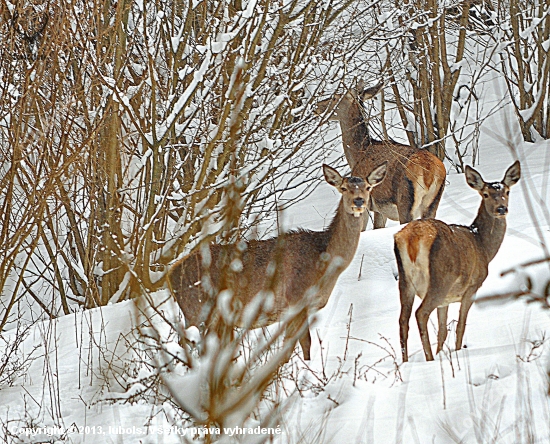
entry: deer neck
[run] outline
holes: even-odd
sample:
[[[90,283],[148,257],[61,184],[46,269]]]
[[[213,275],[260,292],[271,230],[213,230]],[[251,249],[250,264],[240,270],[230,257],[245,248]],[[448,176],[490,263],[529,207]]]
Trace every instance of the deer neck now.
[[[480,247],[485,253],[489,262],[494,258],[500,247],[505,234],[507,225],[505,218],[496,218],[488,214],[482,202],[477,217],[471,225],[470,229]]]
[[[363,218],[354,216],[347,213],[344,209],[343,199],[341,199],[337,212],[326,232],[328,240],[326,252],[330,254],[331,259],[338,257],[342,258],[343,262],[343,268],[347,267],[353,258],[357,248],[363,223]]]
[[[366,150],[371,142],[368,132],[367,126],[360,108],[360,105],[356,100],[349,104],[347,109],[339,119],[340,124],[345,155],[351,168],[360,160],[361,154],[357,151]]]

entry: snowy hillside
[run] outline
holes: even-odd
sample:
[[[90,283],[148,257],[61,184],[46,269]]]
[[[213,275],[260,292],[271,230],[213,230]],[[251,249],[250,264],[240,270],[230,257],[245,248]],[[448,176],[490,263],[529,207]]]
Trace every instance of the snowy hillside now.
[[[548,0],[493,2],[393,2],[333,0],[234,0],[53,2],[34,1],[2,2],[0,28],[0,410],[0,443],[182,443],[221,444],[550,443],[550,89],[550,5]],[[264,239],[291,229],[322,230],[329,226],[340,199],[338,173],[323,181],[323,163],[349,176],[355,149],[363,149],[375,138],[425,148],[443,160],[448,174],[437,218],[449,223],[470,225],[481,201],[460,172],[471,162],[487,182],[500,181],[513,161],[521,161],[521,180],[510,191],[507,233],[467,319],[463,348],[454,351],[459,306],[450,306],[446,346],[433,362],[426,362],[414,315],[410,322],[407,363],[402,362],[399,329],[400,302],[393,239],[402,226],[390,221],[384,229],[361,232],[356,255],[336,283],[327,305],[310,317],[311,359],[305,362],[299,345],[286,365],[313,297],[327,296],[328,272],[299,298],[280,270],[294,269],[298,286],[309,287],[326,257],[352,255],[361,219],[339,219],[328,254],[278,243],[269,261],[262,250],[251,262],[240,240]],[[177,282],[176,266],[211,241],[236,246],[222,272],[220,291],[197,299],[214,303],[204,338],[195,326],[184,330],[182,319],[200,305],[188,296],[191,285],[210,291],[206,275]],[[258,283],[259,263],[266,264],[266,283],[256,295],[237,294],[241,282]],[[358,180],[341,191],[356,207],[370,199]],[[171,275],[172,289],[192,305],[183,315],[165,285]],[[272,306],[271,291],[281,288],[291,303]],[[435,352],[438,319],[434,311],[427,325]],[[277,323],[255,330],[268,310],[277,313]],[[415,187],[434,191],[427,174]],[[284,239],[324,237],[296,233]],[[330,272],[342,257],[326,265]],[[379,188],[391,193],[388,180]],[[209,267],[215,284],[217,267]]]
[[[412,320],[409,340],[410,362],[402,366],[399,347],[398,318],[400,310],[392,236],[399,228],[394,222],[386,229],[363,232],[355,259],[341,276],[327,306],[318,315],[313,327],[312,360],[307,367],[297,356],[293,361],[293,376],[278,383],[287,388],[282,416],[270,435],[277,443],[372,443],[400,442],[409,443],[491,443],[548,442],[550,431],[550,407],[547,389],[549,314],[536,305],[519,300],[473,306],[468,317],[464,349],[456,353],[452,348],[458,304],[449,308],[451,330],[444,353],[440,353],[433,362],[425,362],[416,324]],[[148,402],[146,397],[131,397],[143,387],[133,383],[148,374],[147,360],[138,356],[133,330],[137,323],[133,303],[128,301],[34,325],[11,361],[24,367],[10,386],[0,390],[0,422],[6,442],[50,442],[59,441],[96,443],[111,442],[185,442],[205,431],[173,427],[181,423],[168,403]],[[511,193],[507,235],[490,268],[490,275],[478,295],[490,295],[523,282],[515,277],[503,284],[499,273],[521,263],[542,257],[540,233],[548,240],[549,225],[535,198],[548,203],[549,142],[517,145],[523,178]],[[448,222],[469,224],[477,211],[479,196],[465,184],[464,175],[451,172],[437,217]],[[339,198],[331,187],[321,182],[315,192],[286,215],[291,224],[320,229],[330,217]],[[486,180],[500,180],[513,159],[510,150],[485,132],[481,163],[476,167]],[[231,438],[251,442],[266,435],[240,434],[240,430]],[[435,340],[435,311],[430,326],[432,345]],[[15,330],[2,336],[6,344],[16,337]],[[495,129],[500,123],[494,118],[491,124]],[[260,424],[250,420],[251,428]]]

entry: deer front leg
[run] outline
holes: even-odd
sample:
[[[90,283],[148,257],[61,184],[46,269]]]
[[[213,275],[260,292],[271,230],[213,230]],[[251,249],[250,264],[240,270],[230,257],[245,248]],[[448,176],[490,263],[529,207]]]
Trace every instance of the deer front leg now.
[[[443,307],[437,307],[438,325],[438,345],[436,353],[437,354],[442,350],[448,333],[447,326],[448,306]]]
[[[380,213],[375,211],[374,212],[374,221],[373,223],[374,229],[383,228],[384,228],[386,224],[387,218]]]
[[[363,223],[361,231],[363,232],[366,231],[367,226],[370,218],[370,212],[371,211],[367,210],[363,212],[362,216],[363,220],[362,218]]]
[[[306,323],[307,328],[305,332],[301,337],[299,340],[302,350],[304,358],[304,360],[308,361],[310,360],[311,340],[311,336],[309,328],[309,323]]]
[[[294,344],[299,341],[303,351],[304,360],[310,360],[311,337],[309,329],[308,314],[306,309],[303,309],[301,313],[288,324],[285,331],[285,337],[283,345],[285,345],[292,340]],[[285,362],[290,360],[293,350],[291,349],[285,360]]]
[[[456,351],[460,350],[462,347],[463,336],[465,331],[466,319],[470,308],[473,303],[473,294],[475,293],[475,289],[474,291],[470,292],[463,297],[460,308],[459,317],[457,328],[456,337]]]

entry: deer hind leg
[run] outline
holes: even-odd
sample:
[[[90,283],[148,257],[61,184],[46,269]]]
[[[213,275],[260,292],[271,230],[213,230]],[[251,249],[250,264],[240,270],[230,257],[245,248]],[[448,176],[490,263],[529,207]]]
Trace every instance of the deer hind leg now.
[[[443,348],[448,332],[447,328],[447,324],[448,306],[447,306],[437,308],[438,324],[438,344],[436,354],[438,354]]]
[[[476,292],[474,291],[463,297],[460,308],[459,317],[456,334],[456,349],[457,351],[462,348],[462,344],[466,323],[466,319],[470,308],[473,303],[473,294]]]
[[[422,303],[416,312],[417,322],[425,355],[427,361],[433,361],[433,354],[431,348],[427,326],[428,320],[430,315],[439,304],[436,297],[428,291]]]
[[[415,195],[415,185],[407,176],[402,180],[400,182],[400,188],[397,200],[397,207],[399,222],[401,224],[407,223],[415,219],[416,208],[420,206],[421,201],[415,202],[419,199]]]
[[[411,285],[406,285],[402,286],[400,281],[400,289],[401,309],[399,321],[400,329],[400,342],[403,362],[408,362],[408,340],[409,322],[415,295],[414,290]]]
[[[370,209],[369,216],[364,217],[364,221],[363,232],[366,228],[366,225],[368,221],[368,217],[370,217],[370,213],[371,211],[373,215],[373,229],[384,228],[386,224],[387,218],[383,214],[376,210],[375,211],[376,206],[372,195],[369,201],[369,211]]]
[[[410,318],[415,295],[415,290],[413,286],[407,278],[402,262],[399,250],[397,246],[394,246],[394,250],[397,261],[399,277],[399,288],[401,307],[399,322],[400,328],[400,342],[403,362],[408,362],[408,335]]]
[[[422,218],[435,218],[436,212],[438,208],[445,186],[444,185],[444,181],[443,181],[434,199],[429,203],[424,211],[423,210]]]

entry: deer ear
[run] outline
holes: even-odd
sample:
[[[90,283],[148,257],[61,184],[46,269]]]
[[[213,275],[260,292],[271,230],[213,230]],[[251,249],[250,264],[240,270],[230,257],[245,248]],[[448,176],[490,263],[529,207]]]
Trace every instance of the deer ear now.
[[[465,170],[466,180],[469,186],[474,189],[479,191],[484,187],[485,183],[483,179],[479,173],[474,169],[471,167],[467,165]]]
[[[379,166],[372,171],[368,176],[366,180],[369,185],[374,186],[375,186],[382,182],[386,175],[387,169],[387,162],[385,162]]]
[[[521,162],[517,161],[515,163],[510,166],[506,172],[503,180],[502,181],[503,184],[509,187],[510,187],[515,184],[519,181],[521,174],[521,170],[520,163]]]
[[[375,96],[382,88],[384,84],[382,80],[380,83],[372,87],[364,89],[364,90],[360,92],[361,97],[363,101],[368,100]]]
[[[339,187],[342,183],[343,180],[341,175],[333,168],[325,164],[323,164],[323,171],[325,178],[326,182],[335,187]]]
[[[347,100],[345,101],[350,101],[352,102],[357,99],[357,92],[353,90],[349,90],[343,95],[343,99]]]

